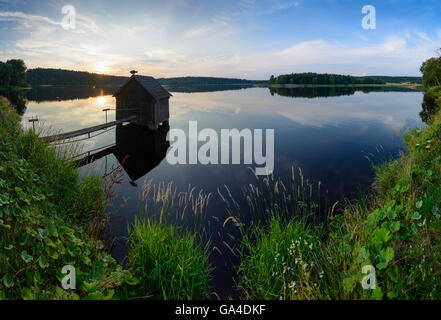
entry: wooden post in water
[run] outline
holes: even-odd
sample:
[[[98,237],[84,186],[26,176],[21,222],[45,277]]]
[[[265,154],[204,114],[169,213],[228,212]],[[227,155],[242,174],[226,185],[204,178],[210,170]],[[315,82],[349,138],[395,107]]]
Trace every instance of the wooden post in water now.
[[[106,109],[101,110],[104,112],[105,112],[106,123],[106,125],[108,121],[107,120],[107,112],[111,110],[110,108],[106,108]]]
[[[33,127],[33,131],[35,134],[35,122],[40,120],[38,118],[38,117],[34,119],[33,115],[31,119],[29,119],[29,122],[31,122]]]

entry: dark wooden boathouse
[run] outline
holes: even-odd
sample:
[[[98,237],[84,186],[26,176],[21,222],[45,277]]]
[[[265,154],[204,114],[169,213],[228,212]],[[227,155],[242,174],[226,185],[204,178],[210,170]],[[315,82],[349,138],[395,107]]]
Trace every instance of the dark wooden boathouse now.
[[[134,123],[139,125],[146,126],[151,130],[157,130],[161,124],[168,124],[169,118],[169,99],[172,95],[167,90],[163,88],[157,80],[152,77],[136,75],[133,71],[132,75],[126,83],[120,88],[116,92],[113,96],[116,98],[116,120],[124,119],[132,115],[138,116]]]

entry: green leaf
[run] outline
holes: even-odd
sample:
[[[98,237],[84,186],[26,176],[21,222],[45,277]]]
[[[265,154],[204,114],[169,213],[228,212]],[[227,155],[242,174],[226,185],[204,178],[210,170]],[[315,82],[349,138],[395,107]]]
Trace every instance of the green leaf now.
[[[134,276],[133,276],[129,278],[124,281],[129,285],[137,285],[139,282],[140,281],[139,278],[138,278]]]
[[[7,196],[6,195],[0,194],[0,206],[7,204],[10,202]]]
[[[90,258],[88,256],[84,255],[82,255],[81,258],[82,262],[86,265],[91,266],[92,263]]]
[[[21,258],[25,261],[23,262],[28,263],[32,261],[33,259],[34,258],[25,251],[22,251],[21,254]]]
[[[389,299],[395,299],[398,295],[394,292],[391,291],[387,293],[388,300]]]
[[[21,246],[25,246],[27,243],[29,238],[29,234],[26,232],[24,232],[21,237],[20,247]]]
[[[50,224],[48,226],[48,234],[52,237],[58,237],[58,233],[56,227],[54,225]]]
[[[400,229],[401,224],[400,221],[394,221],[396,222],[391,222],[389,226],[389,227],[392,233],[393,232],[398,232]]]
[[[382,259],[381,261],[376,264],[377,269],[382,270],[387,268],[387,263],[386,261]]]
[[[436,217],[437,220],[440,220],[441,215],[439,213],[439,208],[437,206],[433,206],[432,210],[432,214]]]
[[[415,220],[420,220],[422,217],[420,213],[416,211],[415,211],[413,215],[412,214],[412,219]]]
[[[87,295],[84,299],[85,300],[103,300],[104,296],[101,292],[97,291],[96,292],[92,292]]]
[[[394,255],[394,250],[390,247],[389,247],[386,249],[381,250],[379,257],[379,261],[376,265],[379,270],[387,268],[388,265],[391,260],[393,259]]]
[[[51,259],[56,260],[60,257],[59,256],[58,253],[54,250],[55,251],[50,251],[48,254]]]
[[[108,290],[108,291],[107,295],[103,296],[102,299],[103,300],[111,300],[113,298],[115,291],[112,289]]]
[[[25,288],[22,290],[21,297],[25,300],[34,300],[34,295],[30,289],[29,288]]]
[[[2,227],[6,229],[10,229],[12,227],[10,225],[4,224],[4,221],[0,219],[0,227]]]
[[[394,252],[393,248],[389,247],[386,250],[386,255],[385,253],[386,261],[390,262],[394,257]]]
[[[413,234],[416,235],[418,232],[418,228],[416,224],[412,224],[411,229]]]
[[[89,283],[84,281],[82,284],[83,289],[87,292],[90,293],[95,292],[100,290],[100,285],[98,281],[96,281]]]
[[[49,267],[48,266],[48,263],[45,257],[42,254],[38,260],[39,266],[44,269],[45,268]]]
[[[3,278],[3,283],[6,288],[8,288],[12,286],[13,284],[13,278],[12,276],[7,274]]]
[[[372,297],[375,300],[382,300],[383,296],[383,293],[381,287],[377,285],[373,292]]]
[[[353,277],[349,277],[351,278],[347,278],[343,279],[343,287],[346,293],[347,292],[352,292],[355,287],[356,283],[356,282]]]
[[[419,209],[423,206],[423,201],[421,200],[416,203],[416,208]]]
[[[376,238],[377,245],[384,243],[388,241],[390,237],[390,235],[389,231],[385,228],[382,227],[380,230],[379,228],[375,235],[375,240]]]

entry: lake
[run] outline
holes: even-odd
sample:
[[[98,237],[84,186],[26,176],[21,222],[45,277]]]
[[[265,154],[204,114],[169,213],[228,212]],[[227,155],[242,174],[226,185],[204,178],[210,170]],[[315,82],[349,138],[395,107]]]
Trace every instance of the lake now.
[[[197,121],[198,129],[211,128],[218,132],[222,129],[274,129],[275,138],[274,175],[289,180],[292,168],[301,168],[304,177],[314,184],[320,183],[325,195],[324,200],[328,205],[344,199],[356,198],[362,191],[369,191],[374,178],[372,163],[378,163],[397,156],[403,149],[402,135],[409,129],[423,125],[420,116],[423,93],[403,88],[295,88],[287,89],[249,88],[213,88],[195,90],[169,89],[173,96],[170,101],[170,128],[180,128],[187,132],[189,121]],[[169,145],[166,140],[167,128],[162,128],[158,133],[148,133],[135,127],[129,126],[105,131],[97,135],[79,142],[84,153],[80,158],[95,154],[95,161],[80,168],[81,175],[85,176],[92,172],[102,175],[124,163],[119,183],[113,187],[116,197],[108,211],[118,211],[112,220],[112,229],[117,238],[112,253],[117,260],[122,261],[127,250],[124,238],[127,234],[127,226],[141,210],[140,195],[146,179],[153,184],[173,182],[178,191],[185,191],[189,185],[212,194],[204,222],[204,238],[211,237],[211,247],[219,249],[212,251],[211,260],[215,268],[212,284],[216,293],[222,298],[235,297],[234,284],[232,277],[237,260],[230,248],[238,243],[238,232],[222,225],[228,216],[225,206],[218,193],[218,189],[227,186],[235,198],[240,198],[242,188],[257,181],[247,165],[170,165],[164,157]],[[69,88],[46,87],[34,89],[27,93],[27,102],[12,96],[20,106],[23,126],[30,128],[29,118],[36,116],[41,120],[36,126],[50,127],[52,132],[65,132],[106,122],[104,108],[116,108],[111,88],[98,89],[81,87]],[[114,111],[109,111],[107,121],[114,120]],[[83,159],[85,164],[91,157]]]

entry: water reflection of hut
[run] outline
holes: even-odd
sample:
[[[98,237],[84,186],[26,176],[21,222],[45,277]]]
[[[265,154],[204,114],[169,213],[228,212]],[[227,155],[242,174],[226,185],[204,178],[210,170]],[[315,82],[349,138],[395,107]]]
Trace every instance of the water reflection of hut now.
[[[172,95],[167,90],[163,88],[157,80],[149,76],[141,76],[133,74],[130,78],[114,95],[116,99],[116,120],[124,119],[134,114],[138,116],[137,124],[150,127],[148,129],[156,130],[160,124],[168,122],[169,118],[169,99]]]
[[[167,134],[169,131],[169,124],[160,125],[157,131],[148,131],[145,127],[133,124],[124,126],[116,127],[116,145],[87,156],[77,160],[78,166],[83,166],[99,159],[113,153],[116,158],[132,181],[136,181],[141,177],[145,175],[157,166],[165,157],[170,144],[167,140]]]
[[[169,131],[169,125],[166,124],[159,127],[156,132],[148,131],[144,127],[136,125],[129,125],[118,127],[116,129],[116,141],[117,147],[113,152],[113,153],[132,181],[135,181],[146,174],[158,165],[163,160],[170,145],[166,138]]]

